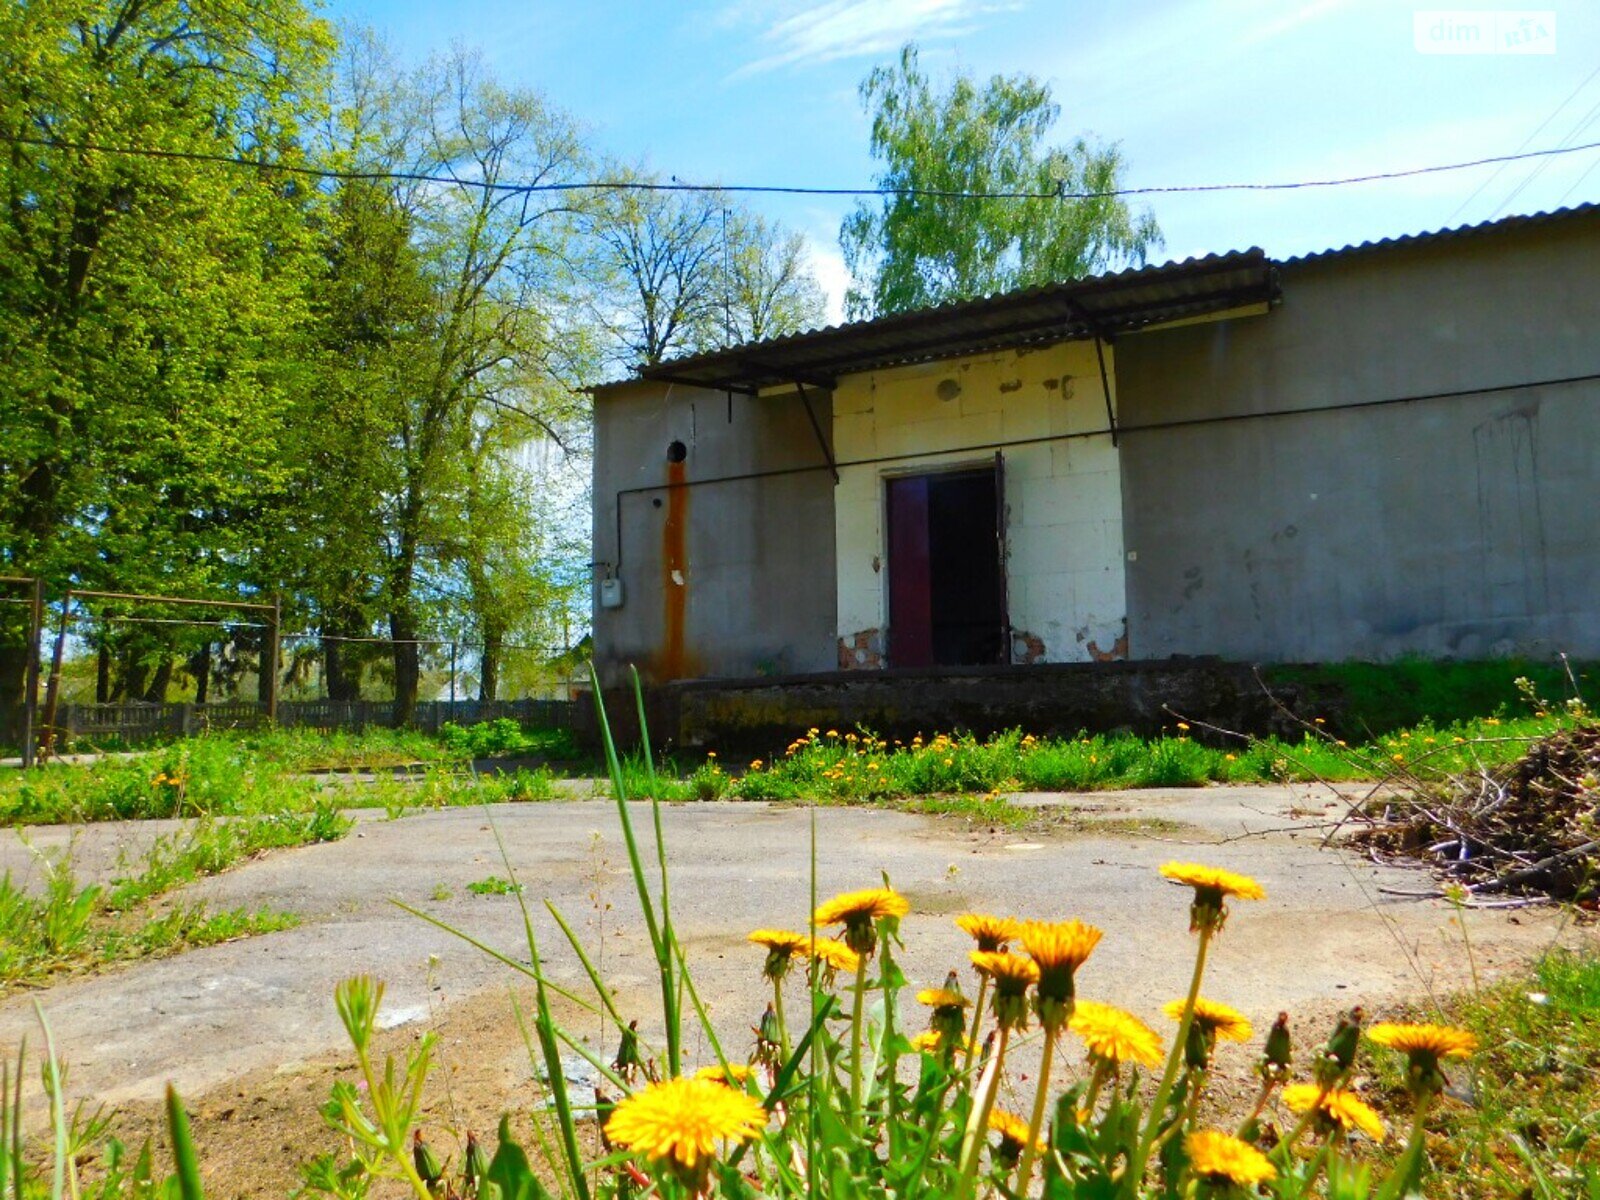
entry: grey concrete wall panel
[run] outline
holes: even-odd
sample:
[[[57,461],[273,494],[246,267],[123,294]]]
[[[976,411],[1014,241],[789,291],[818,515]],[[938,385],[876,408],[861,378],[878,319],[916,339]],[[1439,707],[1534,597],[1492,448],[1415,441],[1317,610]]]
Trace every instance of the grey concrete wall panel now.
[[[1129,428],[1121,446],[1131,656],[1211,655],[1262,661],[1387,659],[1403,655],[1473,658],[1514,654],[1600,656],[1600,386],[1592,381],[1517,388],[1510,385],[1600,374],[1600,222],[1587,218],[1447,241],[1284,265],[1282,305],[1266,318],[1200,325],[1121,340],[1116,360],[1122,419]],[[1365,408],[1354,404],[1489,387],[1508,390]],[[1284,412],[1295,414],[1248,420],[1211,419]],[[1202,422],[1175,429],[1145,428],[1174,422]]]
[[[596,663],[608,683],[620,681],[631,663],[649,680],[689,677],[745,677],[831,669],[836,665],[833,480],[826,468],[734,483],[707,483],[711,479],[821,465],[824,459],[798,396],[732,397],[732,420],[727,394],[648,381],[601,390],[595,408],[594,554],[597,580],[613,569],[624,582],[622,608],[594,607]],[[668,448],[678,440],[688,452],[676,469],[689,486],[680,490],[675,511]],[[813,392],[811,398],[824,432],[832,427],[829,395]],[[650,488],[622,497],[621,548],[617,545],[617,492],[635,488]],[[672,577],[669,561],[675,553],[684,556],[680,582]],[[673,621],[681,621],[679,645],[673,646]],[[682,544],[673,546],[674,511]]]

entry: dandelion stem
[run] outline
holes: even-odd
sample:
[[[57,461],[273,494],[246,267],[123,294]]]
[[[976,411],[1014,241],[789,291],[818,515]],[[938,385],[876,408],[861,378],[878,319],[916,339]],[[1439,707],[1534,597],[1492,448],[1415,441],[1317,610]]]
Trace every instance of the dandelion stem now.
[[[858,1131],[864,1127],[864,1119],[861,1110],[862,1070],[862,1024],[867,966],[867,960],[864,955],[859,958],[854,989],[851,1034],[852,1041],[850,1094],[852,1115],[857,1125]]]
[[[974,1011],[971,1033],[966,1046],[966,1067],[970,1070],[976,1056],[989,983],[988,974],[981,974],[979,989]]]
[[[1106,1061],[1097,1057],[1095,1061],[1087,1091],[1084,1098],[1082,1107],[1091,1120],[1093,1115],[1100,1091],[1110,1074],[1111,1070]]]
[[[996,1098],[1000,1073],[1006,1053],[1010,1030],[1002,1023],[993,1055],[980,1077],[972,1111],[963,1137],[961,1153],[961,1172],[956,1192],[957,1200],[969,1200],[974,1193],[978,1162],[982,1152],[989,1120]]]
[[[1042,1127],[1049,1091],[1050,1074],[1059,1028],[1053,1025],[1045,1027],[1041,1061],[1037,1082],[1035,1098],[1028,1131],[1028,1136],[1019,1167],[1015,1191],[1019,1197],[1026,1196],[1037,1151],[1037,1145]]]
[[[1407,1146],[1396,1165],[1390,1184],[1399,1183],[1395,1194],[1408,1193],[1409,1186],[1416,1180],[1425,1142],[1425,1126],[1430,1097],[1423,1096],[1418,1098]],[[1383,1194],[1389,1194],[1387,1185]]]
[[[773,978],[774,998],[774,1008],[780,1036],[781,1062],[788,1063],[791,1053],[790,1040],[785,1017],[782,982],[784,978],[779,974]]]
[[[1212,926],[1202,926],[1199,932],[1199,942],[1193,974],[1182,1014],[1159,1087],[1150,1108],[1145,1128],[1124,1177],[1123,1192],[1129,1196],[1137,1195],[1142,1185],[1145,1168],[1180,1065],[1185,1057],[1188,1034],[1192,1023],[1206,964],[1208,949],[1213,931]]]
[[[1236,1136],[1242,1139],[1252,1124],[1258,1120],[1270,1098],[1272,1093],[1276,1086],[1276,1082],[1271,1079],[1265,1080],[1255,1103],[1250,1113],[1239,1126]]]

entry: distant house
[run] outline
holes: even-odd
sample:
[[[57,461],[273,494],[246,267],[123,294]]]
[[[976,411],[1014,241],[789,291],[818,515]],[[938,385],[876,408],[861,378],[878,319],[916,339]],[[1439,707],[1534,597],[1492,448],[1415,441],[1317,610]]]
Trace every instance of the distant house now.
[[[1085,279],[801,334],[665,363],[597,391],[594,477],[595,652],[609,679],[633,662],[653,681],[1212,656],[1257,662],[1600,653],[1600,205],[1272,260],[1255,249]]]

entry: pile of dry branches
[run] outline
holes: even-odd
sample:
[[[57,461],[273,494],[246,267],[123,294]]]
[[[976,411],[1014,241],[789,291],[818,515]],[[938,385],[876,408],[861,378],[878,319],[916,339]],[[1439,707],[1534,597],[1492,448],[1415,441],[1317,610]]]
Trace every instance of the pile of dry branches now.
[[[1520,759],[1509,765],[1423,785],[1419,780],[1373,805],[1375,821],[1356,835],[1377,857],[1426,865],[1473,898],[1503,896],[1588,901],[1600,895],[1600,723],[1586,722],[1536,741]]]

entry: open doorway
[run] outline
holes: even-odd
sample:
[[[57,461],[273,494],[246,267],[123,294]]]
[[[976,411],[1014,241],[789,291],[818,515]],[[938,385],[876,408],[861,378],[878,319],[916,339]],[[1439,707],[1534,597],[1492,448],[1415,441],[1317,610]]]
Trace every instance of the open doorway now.
[[[995,466],[892,478],[887,481],[889,612],[889,665],[893,667],[1005,663],[1009,637],[1003,562],[1003,469],[997,454]]]

